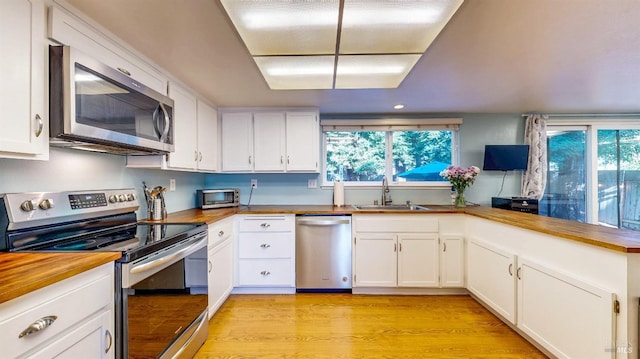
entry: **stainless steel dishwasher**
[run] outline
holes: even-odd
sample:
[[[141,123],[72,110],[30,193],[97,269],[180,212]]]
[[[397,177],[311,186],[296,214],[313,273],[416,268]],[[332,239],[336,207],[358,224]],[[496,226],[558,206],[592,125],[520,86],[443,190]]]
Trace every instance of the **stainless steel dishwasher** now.
[[[296,288],[298,292],[350,292],[352,285],[352,275],[351,216],[317,215],[301,215],[296,217]]]

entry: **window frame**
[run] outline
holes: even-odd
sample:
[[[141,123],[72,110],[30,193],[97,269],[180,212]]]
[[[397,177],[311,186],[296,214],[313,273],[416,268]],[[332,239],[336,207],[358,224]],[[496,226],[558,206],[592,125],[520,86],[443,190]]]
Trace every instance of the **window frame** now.
[[[367,131],[376,131],[385,132],[385,174],[390,187],[401,188],[448,188],[452,185],[447,180],[437,181],[415,181],[405,182],[393,181],[393,133],[399,131],[452,131],[451,157],[453,165],[459,165],[460,143],[459,129],[463,118],[416,118],[396,119],[381,118],[377,119],[321,119],[322,145],[322,154],[321,187],[332,188],[335,182],[327,180],[327,132],[340,131],[348,132]],[[358,188],[380,187],[380,181],[344,181],[345,187]]]

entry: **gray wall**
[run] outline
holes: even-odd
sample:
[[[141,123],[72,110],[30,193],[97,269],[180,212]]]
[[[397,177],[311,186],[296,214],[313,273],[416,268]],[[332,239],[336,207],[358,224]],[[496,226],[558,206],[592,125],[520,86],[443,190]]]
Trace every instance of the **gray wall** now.
[[[258,187],[252,191],[251,204],[332,204],[333,192],[332,188],[307,189],[308,179],[317,179],[321,184],[321,176],[316,174],[208,174],[206,178],[206,188],[232,187],[241,189],[241,202],[245,204],[249,201],[250,179],[258,179]],[[447,117],[462,117],[464,121],[460,130],[461,151],[460,158],[462,166],[482,166],[485,144],[522,144],[524,129],[524,121],[519,114],[448,114]],[[481,172],[474,185],[465,194],[467,201],[489,206],[491,197],[498,194],[503,176],[502,172]],[[451,204],[449,189],[392,189],[391,192],[394,203],[403,203],[409,200],[415,203],[436,204]],[[345,203],[350,204],[360,204],[371,203],[382,195],[378,189],[346,189],[345,191]],[[520,173],[508,172],[501,196],[507,197],[520,195]]]

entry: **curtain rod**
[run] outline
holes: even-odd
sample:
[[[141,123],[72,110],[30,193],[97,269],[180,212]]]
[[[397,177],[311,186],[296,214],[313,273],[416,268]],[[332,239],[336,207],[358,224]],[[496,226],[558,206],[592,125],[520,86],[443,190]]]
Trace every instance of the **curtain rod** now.
[[[550,113],[523,113],[520,117],[528,117],[529,115],[533,115],[537,114],[544,115],[551,117],[640,117],[640,113],[584,113],[580,114],[574,113],[556,113],[558,114]]]

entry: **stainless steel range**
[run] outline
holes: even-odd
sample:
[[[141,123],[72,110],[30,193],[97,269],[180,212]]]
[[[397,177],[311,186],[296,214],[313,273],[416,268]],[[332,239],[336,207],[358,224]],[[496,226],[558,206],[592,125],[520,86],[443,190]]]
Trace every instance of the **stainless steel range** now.
[[[140,206],[134,189],[117,190],[23,193],[4,194],[0,196],[0,251],[118,251],[123,257],[116,262],[115,306],[116,358],[167,358],[192,356],[207,338],[207,226],[203,224],[138,224],[135,212]]]

